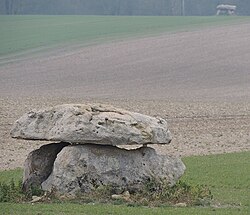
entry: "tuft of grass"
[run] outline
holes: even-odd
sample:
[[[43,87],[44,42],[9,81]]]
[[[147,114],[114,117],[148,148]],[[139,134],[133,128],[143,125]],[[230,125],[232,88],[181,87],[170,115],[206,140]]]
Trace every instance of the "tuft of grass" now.
[[[31,189],[26,193],[25,194],[22,190],[22,178],[23,170],[20,168],[13,170],[5,170],[0,172],[0,203],[3,202],[11,202],[15,203],[24,202],[30,201],[32,198],[32,196],[41,196],[45,193],[40,189],[42,188],[35,187],[31,187]]]
[[[26,15],[24,16],[0,16],[0,27],[1,31],[0,38],[0,57],[10,54],[16,54],[30,50],[37,51],[55,47],[75,44],[88,45],[94,43],[98,43],[126,38],[156,35],[167,32],[184,31],[196,28],[219,25],[234,24],[241,22],[249,21],[249,17],[218,17],[214,16],[190,17],[156,16],[72,16],[48,16]]]
[[[22,191],[21,186],[22,188],[22,182],[20,181],[17,183],[15,183],[13,179],[8,183],[2,182],[0,182],[0,202],[11,202],[16,203],[21,202],[23,201],[25,196]]]
[[[106,203],[118,205],[122,204],[130,206],[144,206],[157,207],[166,205],[170,206],[176,205],[180,203],[186,206],[209,206],[213,197],[211,192],[207,186],[197,185],[189,185],[182,181],[178,181],[174,186],[170,187],[168,182],[165,180],[158,180],[154,178],[149,179],[151,180],[146,181],[142,189],[138,190],[133,193],[129,194],[129,197],[125,197],[123,194],[125,190],[121,190],[120,198],[116,199],[112,199],[112,195],[117,193],[112,186],[102,186],[98,188],[92,192],[87,194],[79,193],[77,198],[71,199],[70,202],[95,203]]]
[[[22,184],[22,174],[23,170],[20,168],[13,170],[5,170],[0,172],[0,202],[21,202],[24,200],[24,196],[25,196],[22,192],[22,188],[21,190]]]
[[[8,182],[0,182],[0,203],[3,202],[11,202],[15,203],[26,202],[32,200],[32,196],[41,196],[45,193],[44,192],[40,187],[32,187],[27,191],[29,192],[24,193],[22,189],[22,180],[19,180],[16,184],[13,178]]]
[[[213,196],[210,190],[207,186],[196,184],[198,185],[190,185],[183,181],[178,181],[174,186],[170,187],[167,182],[163,181],[157,181],[153,179],[149,181],[149,182],[145,184],[145,189],[143,189],[141,193],[135,195],[135,202],[141,203],[143,201],[149,206],[173,205],[175,205],[179,203],[184,204],[188,206],[208,206],[213,198]]]

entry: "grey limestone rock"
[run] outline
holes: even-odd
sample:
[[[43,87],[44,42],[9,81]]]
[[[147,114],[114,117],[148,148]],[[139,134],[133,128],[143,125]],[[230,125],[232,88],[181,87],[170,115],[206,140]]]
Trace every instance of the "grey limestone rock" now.
[[[108,105],[94,104],[65,104],[46,109],[36,111],[32,111],[24,115],[14,123],[11,133],[12,138],[17,138],[37,140],[60,141],[72,143],[86,143],[106,145],[122,145],[145,144],[169,144],[172,138],[165,119],[156,118],[116,108]]]
[[[42,182],[42,188],[49,191],[54,190],[60,194],[66,194],[87,193],[100,186],[105,185],[110,185],[113,189],[118,191],[125,190],[132,193],[140,190],[145,182],[153,179],[166,180],[172,186],[183,174],[185,170],[185,166],[179,158],[175,158],[167,155],[158,155],[155,150],[149,147],[142,147],[138,149],[132,150],[121,149],[114,146],[109,146],[85,144],[83,145],[75,145],[64,147],[57,157],[54,164],[53,171],[46,181]]]

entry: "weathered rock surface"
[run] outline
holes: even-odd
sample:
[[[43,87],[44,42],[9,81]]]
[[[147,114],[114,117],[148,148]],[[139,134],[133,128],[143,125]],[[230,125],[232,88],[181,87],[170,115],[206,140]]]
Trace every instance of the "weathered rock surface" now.
[[[105,145],[121,145],[144,144],[168,144],[171,140],[171,135],[168,129],[167,123],[164,119],[151,117],[137,113],[131,112],[106,105],[65,104],[53,107],[53,108],[29,112],[16,121],[11,132],[11,136],[15,138],[19,138],[37,140],[41,140],[60,141],[74,143],[89,143]]]
[[[49,144],[41,146],[40,148],[29,153],[29,154],[25,162],[24,168],[23,185],[23,191],[27,192],[28,191],[30,187],[41,187],[42,182],[46,180],[51,173],[53,168],[54,162],[56,158],[58,153],[62,150],[62,148],[69,145],[69,143],[65,143],[60,143],[54,144]]]
[[[83,145],[76,145],[64,147],[57,157],[54,164],[53,171],[46,181],[42,183],[42,188],[49,191],[54,188],[58,193],[63,194],[67,193],[74,194],[80,192],[88,192],[102,185],[111,185],[114,190],[134,192],[141,189],[144,183],[154,178],[167,180],[172,186],[184,172],[185,167],[180,159],[171,157],[166,155],[158,155],[153,148],[143,147],[133,150],[127,150],[112,146],[108,146],[85,144]]]

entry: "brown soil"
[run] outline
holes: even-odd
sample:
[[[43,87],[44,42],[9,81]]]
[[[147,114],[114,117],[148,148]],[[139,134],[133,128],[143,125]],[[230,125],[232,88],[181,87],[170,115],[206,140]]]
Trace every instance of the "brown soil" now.
[[[22,166],[27,153],[45,143],[11,139],[9,133],[12,123],[24,113],[32,109],[66,103],[103,102],[130,110],[154,116],[157,115],[167,119],[174,138],[171,144],[167,146],[154,146],[161,153],[171,153],[182,156],[234,152],[250,150],[250,47],[250,24],[238,25],[205,29],[198,31],[183,32],[147,38],[123,41],[57,52],[39,57],[32,57],[18,61],[14,59],[11,63],[5,63],[0,66],[0,160],[0,169],[14,168]]]

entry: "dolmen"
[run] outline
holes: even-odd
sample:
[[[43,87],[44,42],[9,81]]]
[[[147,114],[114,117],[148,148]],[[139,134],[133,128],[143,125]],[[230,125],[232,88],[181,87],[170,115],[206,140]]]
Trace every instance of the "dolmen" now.
[[[217,12],[216,15],[233,15],[237,14],[235,13],[237,6],[235,5],[229,5],[219,4],[221,5],[217,5],[216,10],[217,8]]]
[[[174,185],[178,179],[182,176],[185,170],[185,166],[180,159],[169,155],[163,155],[159,154],[152,148],[147,146],[154,144],[169,144],[172,138],[166,120],[124,110],[107,105],[99,104],[67,104],[45,109],[31,111],[25,114],[15,122],[11,131],[11,137],[19,139],[53,141],[52,143],[45,145],[29,153],[24,166],[23,190],[27,191],[32,187],[37,186],[46,191],[53,191],[60,195],[68,194],[73,195],[81,193],[88,193],[96,189],[101,186],[112,186],[114,192],[128,191],[132,193],[141,190],[147,181],[154,180],[167,181],[170,186]],[[136,144],[138,148],[129,150],[121,147]]]

